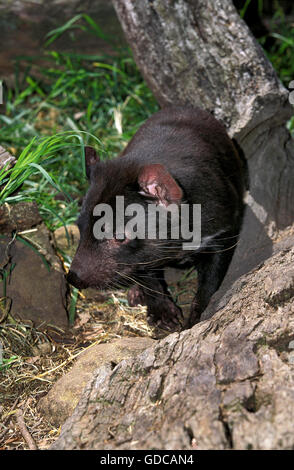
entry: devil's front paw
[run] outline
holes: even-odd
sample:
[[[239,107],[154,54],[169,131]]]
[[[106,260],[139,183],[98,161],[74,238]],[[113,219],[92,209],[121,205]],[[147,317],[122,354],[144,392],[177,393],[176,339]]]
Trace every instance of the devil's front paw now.
[[[146,303],[144,293],[142,289],[137,285],[135,285],[129,289],[127,297],[128,299],[128,303],[130,307],[134,307],[138,305],[145,305]]]
[[[150,326],[173,332],[174,331],[182,331],[184,322],[183,319],[183,315],[181,309],[171,301],[167,301],[167,302],[151,306],[148,306],[147,313],[147,320]]]

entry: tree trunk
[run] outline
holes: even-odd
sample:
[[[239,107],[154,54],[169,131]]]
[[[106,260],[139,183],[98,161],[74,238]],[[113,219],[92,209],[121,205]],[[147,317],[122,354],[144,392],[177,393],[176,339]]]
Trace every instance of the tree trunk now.
[[[250,189],[241,237],[228,273],[219,292],[215,294],[214,300],[201,318],[207,318],[215,311],[218,300],[231,283],[242,274],[247,272],[272,253],[272,242],[278,230],[292,223],[294,219],[294,153],[293,142],[286,128],[286,121],[294,113],[288,99],[288,93],[281,83],[263,51],[237,12],[230,0],[217,0],[211,3],[204,0],[141,0],[137,2],[130,0],[113,0],[114,6],[141,72],[161,106],[169,104],[186,104],[198,106],[211,112],[224,123],[230,136],[236,139],[243,150],[248,161],[250,180]]]
[[[158,342],[135,358],[122,361],[116,366],[109,363],[96,370],[71,418],[64,424],[60,437],[52,448],[57,449],[248,449],[294,449],[294,406],[293,402],[294,368],[294,229],[291,237],[287,239],[277,248],[278,252],[255,271],[242,276],[227,293],[226,306],[209,319],[180,334],[175,333]]]
[[[60,437],[54,445],[54,449],[264,449],[289,449],[294,447],[293,365],[294,361],[294,282],[293,259],[294,226],[289,231],[289,237],[273,243],[282,229],[292,223],[294,218],[294,158],[293,143],[285,125],[292,112],[287,93],[255,40],[229,0],[209,2],[202,0],[112,0],[141,71],[161,105],[172,103],[195,105],[209,110],[226,125],[229,134],[236,139],[246,154],[250,175],[250,192],[240,242],[223,285],[204,314],[203,320],[215,312],[214,316],[181,333],[171,334],[135,358],[123,361],[115,367],[109,363],[96,371],[72,417],[65,423]],[[258,262],[270,258],[257,266]],[[238,278],[232,286],[232,280]]]

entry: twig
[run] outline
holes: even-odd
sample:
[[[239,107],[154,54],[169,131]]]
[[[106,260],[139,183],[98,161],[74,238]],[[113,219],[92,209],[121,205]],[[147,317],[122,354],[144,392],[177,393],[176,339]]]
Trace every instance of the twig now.
[[[3,426],[6,426],[8,424],[9,420],[11,417],[12,412],[16,406],[19,400],[19,397],[17,397],[12,406],[8,415],[4,421],[3,424]],[[0,434],[0,440],[4,437],[6,433],[9,429],[7,426]]]
[[[16,417],[18,426],[23,437],[28,445],[29,449],[32,450],[37,450],[37,447],[35,442],[29,432],[25,423],[22,411],[21,409],[18,409],[16,413]]]

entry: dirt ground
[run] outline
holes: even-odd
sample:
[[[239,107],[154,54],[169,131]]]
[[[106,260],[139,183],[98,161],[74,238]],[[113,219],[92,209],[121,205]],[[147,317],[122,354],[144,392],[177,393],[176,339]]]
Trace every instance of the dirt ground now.
[[[41,415],[37,407],[38,401],[45,396],[60,377],[68,372],[78,359],[79,355],[88,348],[97,344],[109,342],[117,338],[126,337],[149,337],[158,339],[168,334],[168,332],[154,330],[146,323],[146,307],[139,306],[131,308],[127,305],[127,291],[106,292],[102,293],[90,289],[79,293],[76,308],[76,318],[73,327],[63,329],[49,326],[44,330],[37,330],[28,322],[23,322],[11,317],[0,324],[0,340],[10,361],[5,363],[0,370],[0,450],[27,449],[33,448],[46,449],[56,440],[60,431]],[[188,306],[195,291],[197,282],[195,272],[178,273],[170,272],[169,277],[172,282],[171,291],[182,307],[184,312],[188,313]]]

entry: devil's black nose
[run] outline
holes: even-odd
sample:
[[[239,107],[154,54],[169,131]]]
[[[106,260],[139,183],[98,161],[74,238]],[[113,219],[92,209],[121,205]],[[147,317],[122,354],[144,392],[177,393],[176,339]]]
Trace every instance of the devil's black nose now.
[[[83,289],[88,287],[86,283],[80,278],[76,272],[70,270],[67,275],[66,278],[69,283],[75,287],[79,289]]]

